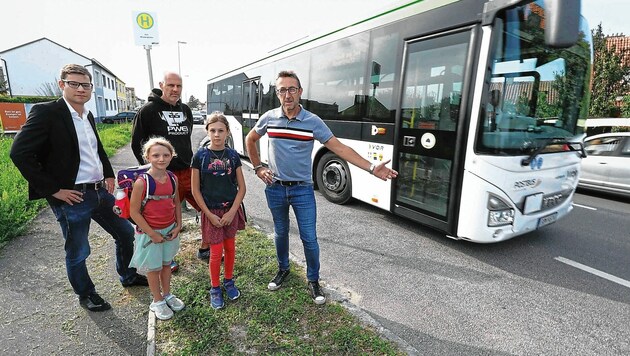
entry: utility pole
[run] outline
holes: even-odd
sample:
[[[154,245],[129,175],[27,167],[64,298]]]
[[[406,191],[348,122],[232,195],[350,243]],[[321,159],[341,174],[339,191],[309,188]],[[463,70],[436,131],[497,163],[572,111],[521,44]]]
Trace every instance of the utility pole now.
[[[181,68],[180,51],[180,44],[187,44],[187,42],[183,41],[177,41],[178,51],[178,73],[180,76],[181,78]]]

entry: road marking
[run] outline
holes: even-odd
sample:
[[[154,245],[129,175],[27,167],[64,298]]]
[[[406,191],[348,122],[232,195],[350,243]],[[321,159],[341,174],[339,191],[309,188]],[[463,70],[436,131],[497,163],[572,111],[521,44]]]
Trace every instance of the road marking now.
[[[630,281],[628,281],[610,274],[604,272],[582,264],[560,256],[553,258],[558,261],[569,265],[590,273],[613,282],[629,288],[630,288]]]
[[[578,204],[574,203],[573,202],[573,206],[575,206],[591,210],[597,210],[597,208],[592,207]]]

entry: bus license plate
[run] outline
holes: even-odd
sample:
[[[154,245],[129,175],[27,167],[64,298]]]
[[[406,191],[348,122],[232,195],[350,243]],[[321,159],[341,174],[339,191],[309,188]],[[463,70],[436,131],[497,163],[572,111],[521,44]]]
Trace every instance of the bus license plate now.
[[[538,228],[554,223],[557,219],[557,213],[553,213],[553,214],[540,218],[538,222]]]

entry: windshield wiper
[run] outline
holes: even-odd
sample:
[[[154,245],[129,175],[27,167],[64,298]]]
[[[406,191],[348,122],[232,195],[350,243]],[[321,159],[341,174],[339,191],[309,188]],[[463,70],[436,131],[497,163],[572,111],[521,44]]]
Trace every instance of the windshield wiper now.
[[[569,143],[566,138],[562,137],[551,137],[549,138],[541,138],[538,140],[544,140],[543,143],[532,152],[529,157],[525,158],[521,161],[521,166],[529,166],[533,159],[539,154],[547,147],[552,144],[567,144]]]

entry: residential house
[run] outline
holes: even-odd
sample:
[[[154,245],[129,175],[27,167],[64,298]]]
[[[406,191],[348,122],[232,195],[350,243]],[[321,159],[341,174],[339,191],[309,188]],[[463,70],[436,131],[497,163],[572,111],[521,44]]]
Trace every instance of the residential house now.
[[[128,111],[126,95],[127,95],[127,91],[125,89],[125,83],[121,80],[118,78],[116,78],[116,90],[118,109],[119,112],[126,111]]]
[[[114,74],[98,61],[92,58],[91,66],[94,79],[94,89],[93,96],[96,102],[96,104],[98,115],[94,115],[100,119],[106,116],[112,116],[119,112],[118,107],[116,84],[116,78]]]
[[[103,117],[116,114],[119,107],[116,82],[120,80],[102,64],[95,59],[82,55],[47,38],[44,37],[6,50],[0,50],[0,61],[5,77],[9,78],[10,94],[14,96],[57,96],[61,95],[58,85],[60,70],[66,64],[73,63],[85,66],[92,74],[94,83],[93,98],[86,104],[86,108],[91,111],[97,120]]]
[[[137,100],[135,93],[135,88],[130,87],[126,87],[125,89],[126,93],[126,101],[125,106],[126,104],[126,110],[135,110],[138,108],[136,104],[136,100]]]

